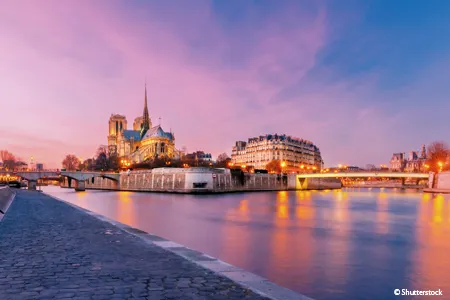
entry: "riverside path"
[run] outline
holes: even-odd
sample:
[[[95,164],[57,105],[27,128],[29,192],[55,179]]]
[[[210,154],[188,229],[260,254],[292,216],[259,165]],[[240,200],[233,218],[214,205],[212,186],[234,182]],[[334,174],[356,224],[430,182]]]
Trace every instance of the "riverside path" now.
[[[0,224],[0,299],[194,299],[275,299],[280,297],[267,298],[232,280],[162,247],[131,232],[112,224],[72,206],[41,193],[21,190],[17,192],[16,197]],[[290,299],[307,299],[307,298],[272,284]],[[182,248],[191,252],[190,257],[203,257],[207,262],[211,258],[193,250]],[[146,234],[156,241],[165,239]]]

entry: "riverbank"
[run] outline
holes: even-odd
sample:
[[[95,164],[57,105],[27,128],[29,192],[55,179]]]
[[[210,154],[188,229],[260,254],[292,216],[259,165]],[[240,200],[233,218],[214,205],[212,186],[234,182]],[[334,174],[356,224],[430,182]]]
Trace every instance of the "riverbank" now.
[[[310,299],[292,291],[278,286],[260,277],[237,268],[198,252],[164,239],[111,220],[40,193],[20,190],[0,225],[0,255],[2,259],[0,266],[0,287],[2,299],[70,298],[77,297],[88,299],[126,299],[130,298],[157,299]]]
[[[435,193],[450,194],[450,189],[438,188],[427,188],[423,189],[423,192],[430,193]]]
[[[178,193],[188,193],[193,194],[241,192],[256,191],[272,191],[305,190],[339,189],[342,185],[340,180],[336,178],[311,178],[300,180],[297,178],[297,174],[289,174],[285,175],[275,174],[247,173],[240,171],[231,173],[228,169],[194,168],[156,168],[158,169],[124,172],[119,174],[98,176],[75,172],[68,172],[64,173],[65,177],[61,183],[61,187],[66,187],[73,188],[78,191],[82,191],[89,189],[124,191],[155,192]]]
[[[1,220],[8,209],[15,196],[15,192],[10,188],[7,186],[0,186],[0,222]]]
[[[412,185],[392,184],[384,184],[380,183],[382,184],[359,184],[343,185],[343,187],[348,188],[389,188],[408,189],[414,189],[421,190],[426,188],[426,186],[422,185]]]

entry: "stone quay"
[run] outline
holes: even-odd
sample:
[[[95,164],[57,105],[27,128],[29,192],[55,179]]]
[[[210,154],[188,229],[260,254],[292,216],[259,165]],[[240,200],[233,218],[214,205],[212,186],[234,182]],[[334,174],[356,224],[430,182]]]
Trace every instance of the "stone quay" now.
[[[274,284],[262,278],[199,252],[159,237],[111,220],[63,201],[35,191],[18,190],[15,194],[7,187],[0,189],[0,203],[11,203],[0,224],[0,299],[136,299],[190,299],[195,300],[218,299],[237,299],[260,300],[266,299],[305,300],[309,298]]]
[[[309,178],[300,184],[296,174],[286,174],[288,175],[237,172],[232,172],[228,169],[194,168],[156,168],[158,169],[124,172],[119,173],[114,176],[110,174],[106,176],[93,175],[88,178],[81,172],[63,172],[64,178],[61,187],[70,187],[80,191],[87,189],[118,190],[125,191],[160,192],[191,193],[214,193],[260,191],[274,191],[303,189],[307,190],[314,189],[338,189],[342,187],[341,181],[336,178]]]

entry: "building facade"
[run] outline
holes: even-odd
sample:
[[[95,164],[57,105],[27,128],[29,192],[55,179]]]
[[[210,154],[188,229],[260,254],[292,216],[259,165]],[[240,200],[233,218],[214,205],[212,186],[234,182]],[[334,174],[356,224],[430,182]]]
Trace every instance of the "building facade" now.
[[[135,118],[132,130],[128,130],[126,117],[122,115],[112,114],[109,120],[109,125],[108,146],[111,151],[115,151],[119,157],[125,158],[134,163],[139,163],[156,158],[172,158],[177,157],[178,152],[175,148],[175,138],[173,133],[164,131],[160,125],[153,126],[149,115],[147,103],[147,91],[145,86],[144,108],[142,116]]]
[[[421,151],[410,151],[408,156],[404,153],[394,153],[390,161],[390,171],[415,172],[420,172],[424,171],[424,165],[426,161],[427,155],[425,145],[422,145]]]
[[[194,160],[200,162],[213,162],[211,153],[206,153],[203,151],[196,151],[196,152],[185,154],[185,158],[190,160]]]
[[[290,172],[297,172],[309,169],[319,170],[323,168],[323,162],[319,148],[309,141],[303,139],[295,138],[290,136],[274,134],[268,134],[264,136],[249,138],[247,142],[243,141],[237,141],[232,149],[231,159],[233,164],[240,165],[252,166],[256,169],[265,169],[267,164],[273,160],[280,160],[283,164],[283,171]]]

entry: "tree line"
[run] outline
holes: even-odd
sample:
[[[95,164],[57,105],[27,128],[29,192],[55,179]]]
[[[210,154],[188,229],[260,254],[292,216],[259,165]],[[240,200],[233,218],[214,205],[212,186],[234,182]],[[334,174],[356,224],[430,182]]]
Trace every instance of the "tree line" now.
[[[220,154],[215,162],[211,162],[193,157],[189,156],[183,156],[179,159],[172,159],[157,156],[140,163],[127,165],[123,163],[126,159],[118,156],[115,151],[104,146],[100,146],[97,150],[94,158],[90,158],[82,161],[75,154],[67,154],[62,163],[62,167],[68,171],[73,171],[77,170],[84,171],[116,171],[120,169],[148,169],[166,167],[205,167],[226,168],[231,160],[226,153]]]
[[[230,167],[231,158],[225,153],[220,154],[215,162],[208,161],[185,156],[178,159],[169,159],[162,157],[155,157],[139,164],[132,164],[129,166],[124,166],[121,162],[122,158],[118,157],[117,153],[105,146],[99,146],[94,157],[82,161],[75,154],[67,154],[62,163],[63,168],[69,171],[79,170],[100,171],[107,171],[118,170],[121,168],[148,169],[162,167],[183,167],[187,166],[194,167],[206,167],[223,168]],[[424,166],[423,171],[428,171],[437,172],[450,170],[450,149],[447,143],[440,141],[435,141],[428,145],[427,150],[427,157]],[[7,150],[0,150],[0,157],[3,169],[13,170],[27,166],[27,163]],[[281,161],[275,160],[268,163],[265,169],[271,172],[282,173]],[[246,170],[249,171],[253,168],[247,165]]]

